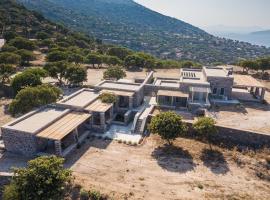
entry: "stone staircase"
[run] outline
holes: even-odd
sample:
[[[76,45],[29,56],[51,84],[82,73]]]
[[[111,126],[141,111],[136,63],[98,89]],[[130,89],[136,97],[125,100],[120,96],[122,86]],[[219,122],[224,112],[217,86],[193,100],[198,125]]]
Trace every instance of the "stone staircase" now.
[[[139,134],[140,134],[140,131],[143,119],[142,121],[142,119],[138,119],[138,120],[135,127],[134,132],[134,133]]]

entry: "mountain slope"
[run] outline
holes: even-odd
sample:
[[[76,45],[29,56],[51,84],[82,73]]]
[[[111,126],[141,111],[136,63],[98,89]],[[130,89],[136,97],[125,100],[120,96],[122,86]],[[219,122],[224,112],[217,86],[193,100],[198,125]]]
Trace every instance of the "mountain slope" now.
[[[31,9],[41,12],[48,18],[55,21],[60,22],[76,30],[80,30],[90,35],[93,35],[104,40],[106,42],[120,44],[135,50],[145,51],[157,56],[176,59],[192,59],[204,63],[210,63],[219,61],[229,63],[233,62],[241,58],[251,58],[270,54],[270,49],[253,45],[246,43],[215,37],[207,33],[202,30],[184,22],[170,17],[167,17],[144,7],[130,0],[38,0],[18,0]]]

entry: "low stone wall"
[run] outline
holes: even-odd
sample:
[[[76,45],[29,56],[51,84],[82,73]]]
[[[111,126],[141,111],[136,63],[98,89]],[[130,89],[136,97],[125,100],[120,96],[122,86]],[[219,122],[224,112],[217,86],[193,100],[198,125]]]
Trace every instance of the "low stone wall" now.
[[[226,146],[236,146],[241,147],[239,146],[246,147],[255,149],[259,149],[265,147],[270,148],[270,135],[254,131],[245,130],[229,127],[218,125],[217,126],[218,132],[214,137],[213,142],[218,144],[222,144]],[[189,132],[192,137],[194,137],[197,135],[195,131],[192,127],[192,123],[188,122],[186,122],[189,128]]]

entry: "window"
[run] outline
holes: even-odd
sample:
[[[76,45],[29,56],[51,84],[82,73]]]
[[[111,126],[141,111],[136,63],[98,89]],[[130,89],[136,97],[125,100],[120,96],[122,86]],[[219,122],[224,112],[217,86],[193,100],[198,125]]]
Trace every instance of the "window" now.
[[[220,90],[220,94],[222,97],[225,93],[225,90],[226,89],[222,88]]]
[[[213,88],[213,93],[214,95],[217,94],[217,88]]]
[[[169,96],[165,96],[165,102],[170,102],[171,100],[171,99]]]

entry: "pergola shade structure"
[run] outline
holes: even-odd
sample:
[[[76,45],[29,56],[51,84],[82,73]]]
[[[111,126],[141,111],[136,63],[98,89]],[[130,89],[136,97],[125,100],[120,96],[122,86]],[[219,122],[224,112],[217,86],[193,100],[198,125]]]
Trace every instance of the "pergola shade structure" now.
[[[105,130],[107,126],[106,123],[107,122],[111,121],[113,117],[113,103],[104,103],[99,100],[99,99],[97,100],[84,109],[92,113],[92,127],[98,129]]]
[[[54,141],[55,143],[55,150],[57,155],[62,156],[63,154],[63,150],[68,147],[77,143],[78,143],[79,138],[78,131],[78,127],[81,125],[91,117],[91,114],[87,113],[75,112],[70,112],[58,120],[53,123],[43,130],[36,135],[37,137],[45,139]]]
[[[249,90],[251,94],[252,94],[257,98],[261,100],[264,100],[265,92],[266,90],[264,85],[260,82],[254,78],[250,76],[246,75],[234,75],[234,85],[232,85],[236,88],[245,88]]]
[[[210,87],[202,87],[196,86],[198,87],[190,87],[189,92],[190,90],[189,98],[189,102],[192,103],[208,104],[208,97],[210,92],[211,94],[211,90]]]
[[[157,93],[157,102],[161,105],[170,106],[181,107],[185,107],[187,106],[188,94],[180,91],[173,91],[163,90],[159,90]]]

